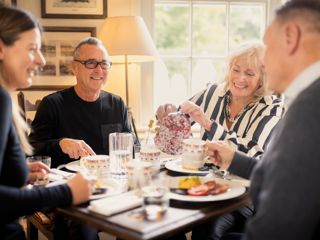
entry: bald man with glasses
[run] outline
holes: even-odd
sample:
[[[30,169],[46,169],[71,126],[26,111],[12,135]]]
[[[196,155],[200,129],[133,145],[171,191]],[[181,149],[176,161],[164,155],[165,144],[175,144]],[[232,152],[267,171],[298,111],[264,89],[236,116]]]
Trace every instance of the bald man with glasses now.
[[[76,78],[76,85],[49,95],[42,100],[32,124],[32,131],[29,137],[30,141],[34,148],[34,154],[39,155],[48,155],[52,157],[52,168],[73,161],[81,157],[97,154],[109,154],[108,135],[113,132],[132,132],[129,122],[127,110],[123,101],[120,97],[102,90],[102,86],[106,83],[108,75],[112,65],[107,52],[101,41],[93,37],[89,37],[81,41],[75,48],[71,65],[71,69]]]

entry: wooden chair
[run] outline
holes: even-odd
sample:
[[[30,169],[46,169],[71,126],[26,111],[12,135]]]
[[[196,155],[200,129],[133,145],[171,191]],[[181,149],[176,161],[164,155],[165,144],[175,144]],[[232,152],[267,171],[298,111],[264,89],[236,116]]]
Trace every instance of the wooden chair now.
[[[24,117],[29,126],[31,126],[32,121],[33,120],[27,117],[27,112],[30,111],[36,111],[41,102],[42,101],[38,99],[34,104],[29,101],[30,100],[25,99],[25,96],[23,92],[21,90],[17,95],[18,100],[18,104],[20,107],[24,115]]]
[[[54,234],[54,214],[47,213],[41,212],[38,212],[26,217],[26,224],[27,240],[38,240],[38,230],[49,240],[55,239]],[[33,119],[33,118],[29,117],[27,113],[33,111],[35,113],[40,104],[42,99],[36,99],[34,103],[33,103],[26,97],[25,92],[30,91],[34,91],[38,93],[42,91],[48,92],[48,93],[66,88],[66,86],[47,87],[43,87],[34,87],[31,89],[20,90],[17,95],[18,104],[21,109],[25,119],[30,127]]]

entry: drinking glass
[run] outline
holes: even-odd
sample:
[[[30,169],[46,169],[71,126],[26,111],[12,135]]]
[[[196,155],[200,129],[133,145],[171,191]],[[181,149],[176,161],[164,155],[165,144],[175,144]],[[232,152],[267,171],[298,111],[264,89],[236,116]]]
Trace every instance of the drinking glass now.
[[[133,148],[134,152],[134,158],[136,159],[140,159],[140,155],[141,145],[139,144],[134,144]]]
[[[169,188],[168,186],[169,178],[164,175],[159,174],[156,178],[153,178],[150,185],[146,186],[141,189],[143,198],[143,208],[144,214],[146,219],[150,221],[156,221],[161,219],[165,213],[168,207],[169,203],[168,192]]]
[[[127,166],[128,172],[128,185],[129,189],[133,190],[134,189],[140,189],[139,194],[141,194],[141,189],[142,187],[150,185],[152,177],[151,174],[152,170],[152,166],[151,162],[141,161],[137,159],[133,159],[135,160],[130,161]]]
[[[131,133],[111,133],[109,136],[109,146],[110,168],[110,174],[112,178],[117,179],[126,179],[128,178],[127,171],[127,163],[132,160],[133,150],[133,137]]]
[[[51,157],[47,156],[30,156],[32,157],[27,157],[27,162],[36,162],[38,161],[43,163],[49,167],[50,169],[51,163]],[[36,181],[34,183],[35,186],[44,186],[49,183],[49,175],[47,174],[42,178],[38,178],[38,175]]]

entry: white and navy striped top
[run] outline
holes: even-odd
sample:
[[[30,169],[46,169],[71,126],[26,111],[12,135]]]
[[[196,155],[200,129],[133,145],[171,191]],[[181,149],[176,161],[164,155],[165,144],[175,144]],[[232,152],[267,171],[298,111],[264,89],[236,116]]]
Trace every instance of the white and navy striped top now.
[[[275,95],[270,95],[262,97],[255,102],[248,105],[245,109],[233,123],[229,130],[227,126],[227,116],[226,111],[227,107],[227,101],[230,91],[225,89],[225,84],[223,83],[218,85],[214,84],[205,90],[193,96],[190,100],[202,108],[209,119],[214,120],[210,131],[202,131],[201,136],[203,140],[227,140],[236,145],[238,150],[245,153],[251,157],[258,157],[263,153],[266,146],[268,144],[271,132],[284,113],[284,105],[282,99]]]

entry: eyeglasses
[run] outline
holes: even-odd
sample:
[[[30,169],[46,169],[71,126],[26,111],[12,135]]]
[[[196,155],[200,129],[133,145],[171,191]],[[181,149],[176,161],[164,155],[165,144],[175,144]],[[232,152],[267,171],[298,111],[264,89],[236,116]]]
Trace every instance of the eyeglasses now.
[[[106,70],[111,68],[112,64],[112,62],[102,61],[101,62],[94,60],[91,59],[82,61],[83,60],[79,60],[75,59],[73,60],[82,64],[88,69],[94,69],[99,65],[100,65],[102,69]]]

